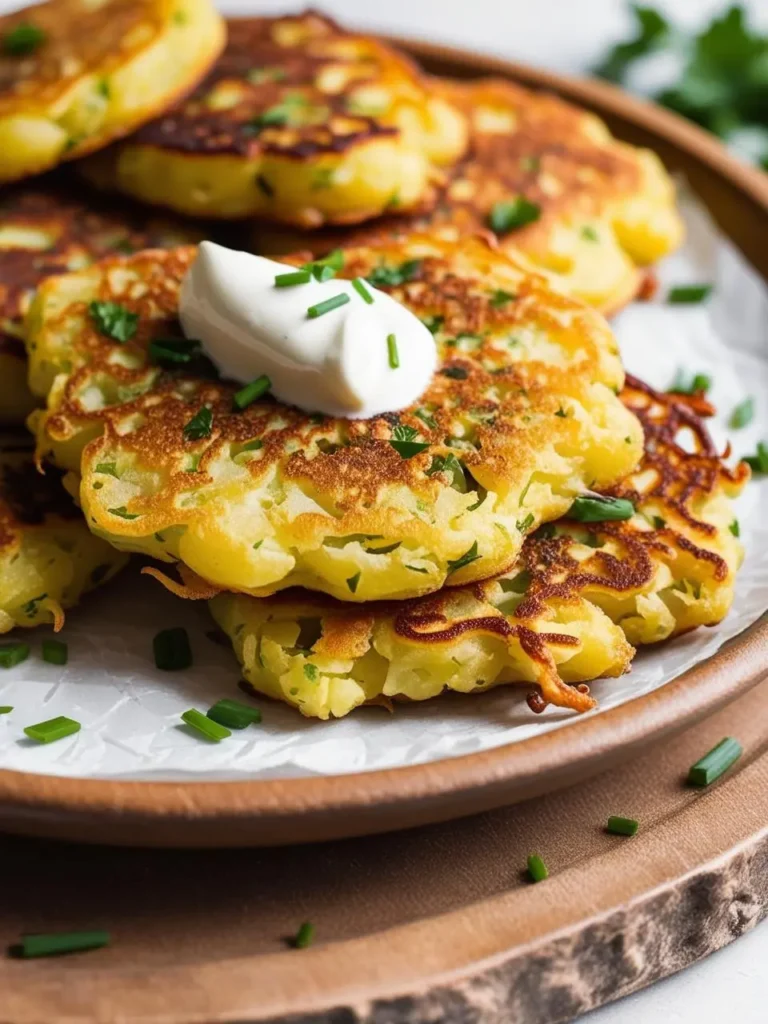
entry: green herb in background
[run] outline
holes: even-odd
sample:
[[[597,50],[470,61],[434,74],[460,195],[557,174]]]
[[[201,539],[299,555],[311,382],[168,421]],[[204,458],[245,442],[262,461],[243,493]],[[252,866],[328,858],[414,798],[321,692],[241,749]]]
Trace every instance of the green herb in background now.
[[[613,47],[595,69],[595,73],[618,84],[626,84],[630,72],[637,61],[659,51],[665,50],[679,54],[683,70],[675,84],[654,94],[652,99],[697,123],[732,144],[742,142],[742,151],[749,149],[751,156],[768,168],[768,37],[750,26],[743,7],[733,4],[698,34],[687,34],[676,28],[652,7],[633,4],[631,8],[636,23],[634,37]]]

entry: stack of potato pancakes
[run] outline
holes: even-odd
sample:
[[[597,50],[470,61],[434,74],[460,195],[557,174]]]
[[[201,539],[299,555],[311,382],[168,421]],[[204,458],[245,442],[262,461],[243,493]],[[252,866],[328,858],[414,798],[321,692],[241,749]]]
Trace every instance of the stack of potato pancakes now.
[[[654,153],[617,141],[593,114],[504,80],[448,81],[428,76],[389,45],[344,30],[319,13],[223,21],[207,0],[53,0],[0,19],[0,413],[4,428],[0,470],[0,631],[52,622],[58,627],[82,594],[115,576],[133,551],[159,580],[182,597],[207,599],[252,688],[325,720],[364,704],[433,698],[447,689],[473,694],[504,683],[524,683],[534,712],[550,703],[582,711],[595,706],[587,682],[627,671],[637,646],[720,621],[728,611],[742,554],[731,504],[749,472],[725,467],[700,419],[712,411],[700,397],[658,393],[625,374],[606,315],[647,291],[651,264],[678,246],[683,233],[671,181]],[[220,378],[199,343],[184,337],[178,321],[179,289],[203,237],[300,265],[338,249],[326,273],[367,280],[407,307],[433,331],[439,369],[415,406],[368,420],[332,418],[283,405],[268,394],[238,409],[238,384]]]

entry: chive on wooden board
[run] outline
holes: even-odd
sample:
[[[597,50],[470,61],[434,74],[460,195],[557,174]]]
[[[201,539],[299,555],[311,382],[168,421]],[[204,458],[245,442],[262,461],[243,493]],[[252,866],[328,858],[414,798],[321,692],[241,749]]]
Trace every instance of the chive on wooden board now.
[[[0,959],[0,1020],[5,1024],[66,1020],[68,1024],[200,1024],[216,1021],[351,1024],[411,1024],[426,1020],[470,1020],[479,1024],[555,1024],[647,985],[707,955],[749,929],[768,911],[768,716],[767,681],[704,722],[623,767],[556,794],[473,818],[389,835],[283,849],[183,851],[98,848],[10,837],[0,838],[0,857],[6,881],[0,906],[0,943],[10,945],[23,933],[105,928],[112,934],[111,947],[62,958],[31,961]],[[706,791],[685,786],[687,768],[726,734],[739,738],[745,754],[728,774]],[[603,828],[611,813],[639,818],[640,830],[634,838],[608,835]],[[532,851],[543,857],[551,875],[534,886],[524,876],[526,861]],[[287,942],[306,920],[315,925],[315,941],[309,949],[290,949]]]

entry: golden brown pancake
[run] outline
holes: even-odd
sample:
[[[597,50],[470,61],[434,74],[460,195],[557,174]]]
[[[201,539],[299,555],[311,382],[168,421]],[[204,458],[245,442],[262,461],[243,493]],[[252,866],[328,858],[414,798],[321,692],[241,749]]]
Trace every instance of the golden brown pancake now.
[[[97,149],[126,134],[161,111],[198,82],[221,51],[224,41],[224,24],[209,0],[52,0],[0,17],[0,184],[44,171]]]
[[[178,289],[196,250],[148,251],[42,283],[26,323],[32,386],[48,399],[48,410],[35,418],[38,450],[81,478],[80,500],[92,529],[120,547],[183,563],[211,584],[261,595],[297,584],[352,601],[407,597],[498,573],[514,561],[524,538],[542,522],[562,515],[585,488],[609,486],[636,466],[642,450],[641,426],[616,397],[624,378],[614,336],[598,313],[558,292],[479,240],[459,245],[425,238],[347,251],[342,275],[366,277],[406,305],[433,330],[441,364],[428,390],[413,408],[365,421],[318,416],[265,399],[233,412],[235,385],[207,378],[193,349],[186,364],[168,361],[156,340],[177,333]],[[122,328],[118,339],[107,336],[93,316],[106,302]],[[366,541],[374,536],[387,551],[370,552]]]
[[[436,167],[450,164],[462,155],[466,145],[466,120],[445,97],[436,95],[409,60],[373,38],[346,32],[326,17],[311,11],[294,17],[231,19],[226,51],[206,80],[186,101],[139,131],[134,137],[88,164],[85,172],[97,183],[190,215],[231,218],[255,215],[308,228],[330,223],[355,223],[381,214],[395,201],[410,209],[427,194]]]

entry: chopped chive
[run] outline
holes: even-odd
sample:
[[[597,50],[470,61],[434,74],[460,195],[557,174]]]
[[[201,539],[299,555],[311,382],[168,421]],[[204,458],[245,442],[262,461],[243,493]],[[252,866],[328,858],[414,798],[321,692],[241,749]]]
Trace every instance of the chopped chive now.
[[[317,666],[310,662],[304,663],[303,670],[304,676],[311,682],[316,682],[318,675],[318,670]]]
[[[259,173],[256,177],[256,183],[261,192],[268,198],[273,198],[275,194],[275,189],[263,174]]]
[[[325,282],[334,278],[339,271],[343,268],[345,258],[342,250],[336,249],[324,257],[313,261],[303,265],[302,269],[310,272],[318,282]]]
[[[140,517],[138,513],[128,513],[126,506],[121,506],[119,507],[109,508],[107,512],[125,520],[134,520]]]
[[[387,336],[388,358],[389,366],[393,369],[399,368],[400,364],[396,338],[395,334],[390,334]]]
[[[389,443],[398,453],[404,459],[409,459],[422,452],[429,447],[429,443],[416,440],[418,437],[418,431],[414,428],[404,424],[398,424],[393,431],[393,436]]]
[[[512,230],[525,226],[538,220],[541,215],[541,207],[537,204],[528,200],[522,196],[518,196],[508,201],[500,201],[494,204],[488,216],[488,223],[491,229],[498,234],[504,234]]]
[[[321,316],[350,302],[350,296],[344,293],[339,294],[308,308],[307,312],[307,316],[313,319]]]
[[[74,734],[80,731],[82,725],[77,721],[64,716],[59,716],[52,719],[26,727],[22,730],[30,738],[38,742],[47,744]]]
[[[734,738],[726,737],[689,769],[688,782],[693,785],[704,787],[715,781],[722,775],[741,757],[743,750],[740,744]]]
[[[427,568],[407,564],[406,568],[412,571],[423,574],[429,573]]]
[[[30,651],[29,645],[23,642],[8,642],[0,644],[0,668],[9,669],[23,662],[28,658]]]
[[[306,284],[310,282],[312,276],[309,270],[298,270],[298,271],[276,275],[274,281],[275,287],[280,288]]]
[[[756,455],[743,457],[742,461],[749,465],[753,472],[761,474],[768,474],[768,443],[761,441],[757,445],[757,450]]]
[[[497,289],[491,293],[490,302],[493,307],[497,309],[502,308],[517,297],[514,294],[502,289]]]
[[[48,639],[43,641],[42,646],[42,656],[44,661],[51,664],[62,665],[67,664],[68,658],[68,645],[64,642],[54,639]]]
[[[352,285],[355,290],[363,299],[368,304],[373,304],[374,298],[366,288],[362,278],[356,278],[352,280]]]
[[[356,592],[359,581],[361,577],[361,572],[359,571],[351,577],[346,580],[347,585],[349,589],[352,593]]]
[[[241,730],[253,724],[261,723],[262,719],[261,709],[230,699],[222,699],[208,709],[206,716],[213,721],[230,729]]]
[[[594,227],[590,225],[585,225],[581,230],[581,236],[586,240],[594,242],[598,241],[599,237],[598,233]]]
[[[530,511],[523,519],[516,522],[516,528],[519,532],[524,533],[528,531],[535,521],[535,515]]]
[[[60,955],[102,948],[110,944],[110,933],[98,930],[63,933],[35,934],[23,936],[19,944],[13,947],[15,954],[22,958],[33,958]]]
[[[104,462],[96,464],[94,471],[101,474],[110,475],[118,479],[117,467],[115,462]]]
[[[138,314],[130,311],[117,302],[93,300],[88,307],[90,316],[100,333],[120,343],[124,343],[132,339],[136,332],[139,320]]]
[[[547,867],[542,858],[536,854],[532,854],[528,856],[527,865],[528,872],[532,881],[536,883],[546,880],[549,876],[549,872]]]
[[[296,934],[291,941],[291,945],[297,949],[307,948],[313,942],[315,934],[315,927],[312,923],[307,921],[302,923]]]
[[[754,418],[755,410],[754,399],[750,396],[733,409],[729,422],[730,427],[734,429],[742,429],[751,423]]]
[[[231,731],[216,721],[208,717],[198,710],[193,708],[186,711],[181,715],[182,720],[193,729],[200,733],[213,742],[218,742],[231,736]]]
[[[206,406],[202,406],[198,411],[187,423],[183,428],[183,435],[185,440],[190,441],[199,440],[210,437],[212,431],[213,415],[212,410]]]
[[[627,836],[634,836],[638,832],[639,826],[639,822],[635,819],[627,818],[619,816],[610,816],[608,819],[606,829],[608,833]]]
[[[270,378],[266,375],[261,375],[236,393],[233,399],[233,407],[241,412],[270,390],[271,384]]]
[[[450,379],[460,380],[464,380],[468,378],[468,372],[465,368],[457,366],[448,366],[439,371],[442,375]]]
[[[670,289],[667,298],[668,303],[675,304],[690,304],[702,302],[709,296],[712,290],[712,285],[708,284],[697,285],[677,286]]]
[[[579,522],[595,522],[628,520],[635,514],[635,508],[631,501],[625,499],[594,495],[596,496],[581,496],[575,499],[571,507],[567,513],[567,517]]]
[[[450,575],[455,572],[467,566],[482,557],[478,552],[478,544],[476,540],[469,549],[461,556],[457,559],[453,560],[448,560],[447,565],[447,571],[446,575]]]
[[[158,669],[165,671],[175,671],[189,668],[193,661],[191,648],[187,631],[183,626],[164,630],[156,634],[153,640],[153,649],[155,664]]]
[[[738,519],[734,519],[729,526],[729,530],[734,537],[740,537],[740,524]]]
[[[420,271],[423,261],[419,259],[412,259],[404,262],[397,267],[391,267],[383,264],[374,268],[367,276],[367,281],[375,287],[397,287],[415,279]]]
[[[263,538],[253,543],[252,548],[253,551],[257,550],[262,546],[263,542]]]
[[[708,374],[702,373],[695,373],[689,381],[684,371],[679,370],[669,390],[677,394],[694,395],[706,394],[712,386],[712,378]]]
[[[8,714],[14,710],[13,706],[0,706],[0,715],[4,714]]]
[[[21,22],[5,33],[0,40],[2,51],[11,56],[22,56],[32,53],[46,41],[47,35],[45,31],[37,25],[27,22]]]

